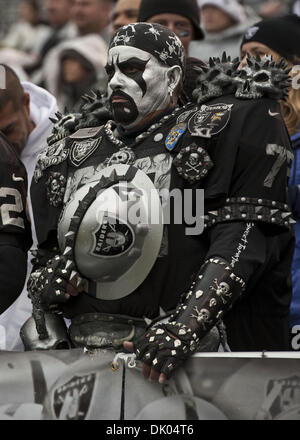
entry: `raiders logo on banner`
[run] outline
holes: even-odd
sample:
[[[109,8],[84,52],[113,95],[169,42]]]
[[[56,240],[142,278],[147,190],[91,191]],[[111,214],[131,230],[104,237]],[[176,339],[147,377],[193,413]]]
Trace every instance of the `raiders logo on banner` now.
[[[225,128],[228,123],[230,119],[231,111],[233,104],[229,104],[217,103],[219,104],[208,105],[210,106],[202,105],[199,111],[194,114],[191,118],[188,123],[188,127],[190,132],[192,136],[197,136],[206,138],[210,138],[215,135],[221,132]]]
[[[102,141],[102,137],[93,140],[75,141],[72,145],[70,155],[70,160],[73,165],[77,167],[81,165],[98,147]]]
[[[256,419],[279,420],[299,420],[300,412],[300,377],[295,375],[294,376],[270,380],[266,388],[266,394],[265,399],[256,415]]]
[[[92,373],[84,376],[75,376],[70,380],[57,388],[54,392],[53,405],[53,409],[57,419],[78,420],[84,420],[89,410],[95,383],[96,373]]]

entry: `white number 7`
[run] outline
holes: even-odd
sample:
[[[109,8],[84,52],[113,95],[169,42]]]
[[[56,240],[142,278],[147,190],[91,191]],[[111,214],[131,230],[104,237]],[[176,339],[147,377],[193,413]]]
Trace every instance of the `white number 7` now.
[[[275,178],[284,162],[286,161],[290,164],[293,158],[293,154],[284,147],[276,144],[267,144],[266,149],[266,154],[269,155],[278,155],[278,156],[273,165],[270,171],[266,177],[264,181],[264,186],[270,188],[271,188],[275,179]]]
[[[25,228],[23,219],[20,217],[11,217],[10,212],[22,213],[23,209],[23,205],[21,196],[20,192],[16,189],[3,187],[4,188],[0,188],[0,198],[5,198],[11,195],[15,200],[15,204],[1,204],[0,209],[2,221],[2,225],[13,225],[24,229]]]

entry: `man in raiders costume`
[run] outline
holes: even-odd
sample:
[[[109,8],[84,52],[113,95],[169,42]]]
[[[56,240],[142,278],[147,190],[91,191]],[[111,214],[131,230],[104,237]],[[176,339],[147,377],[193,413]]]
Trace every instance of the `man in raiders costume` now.
[[[0,164],[1,173],[0,174],[0,287],[1,294],[0,299],[0,314],[4,312],[17,298],[23,289],[27,270],[27,252],[31,245],[31,230],[26,211],[27,189],[27,175],[26,170],[13,147],[4,135],[0,131],[0,142],[1,146],[0,155],[1,159]]]
[[[290,230],[291,216],[286,199],[287,174],[291,158],[289,141],[277,100],[284,98],[288,85],[285,65],[249,60],[249,68],[239,71],[237,62],[226,59],[211,61],[211,68],[199,72],[199,86],[194,93],[199,105],[177,106],[184,76],[185,57],[183,47],[175,34],[158,24],[134,23],[118,30],[111,40],[107,64],[109,104],[113,119],[102,126],[82,129],[53,144],[39,158],[32,187],[32,197],[39,244],[35,266],[29,283],[39,337],[34,332],[31,321],[23,325],[22,336],[26,349],[53,348],[54,316],[56,311],[72,321],[68,334],[74,346],[134,351],[138,360],[142,360],[144,377],[162,382],[179,366],[201,347],[202,342],[218,324],[224,321],[230,350],[288,350],[289,307],[291,290],[288,280],[293,249],[293,239]],[[143,228],[121,219],[121,212],[112,214],[108,209],[105,217],[97,225],[95,211],[104,210],[97,202],[100,194],[107,194],[107,207],[116,193],[121,201],[131,203],[130,192],[139,193],[139,183],[142,194],[153,185],[159,191],[179,190],[182,195],[182,205],[197,206],[198,189],[204,189],[205,227],[203,233],[187,234],[187,224],[175,221],[173,210],[163,235],[159,225]],[[122,193],[124,181],[130,189]],[[193,197],[187,201],[187,189]],[[161,320],[162,310],[167,316]]]

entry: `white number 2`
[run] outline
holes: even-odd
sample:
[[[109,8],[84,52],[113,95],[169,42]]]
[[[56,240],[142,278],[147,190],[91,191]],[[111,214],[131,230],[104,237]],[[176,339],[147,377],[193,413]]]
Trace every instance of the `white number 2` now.
[[[0,198],[6,198],[10,196],[14,197],[16,203],[6,204],[1,204],[0,209],[2,221],[2,225],[13,225],[24,229],[25,227],[23,219],[20,217],[11,217],[10,214],[12,212],[16,213],[20,213],[24,210],[20,192],[14,188],[10,188],[2,187],[0,190]]]

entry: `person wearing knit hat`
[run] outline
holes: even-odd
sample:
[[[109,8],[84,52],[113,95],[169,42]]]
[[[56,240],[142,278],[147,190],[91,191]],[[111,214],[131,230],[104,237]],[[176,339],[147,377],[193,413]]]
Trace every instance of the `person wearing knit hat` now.
[[[298,80],[299,76],[300,56],[300,17],[294,14],[289,14],[284,16],[265,19],[255,24],[246,31],[241,44],[241,55],[243,59],[240,67],[247,65],[247,53],[261,58],[266,55],[271,55],[274,61],[278,62],[280,58],[284,59],[292,69],[290,73],[293,79],[289,94],[288,99],[280,102],[283,117],[290,136],[294,155],[289,183],[289,197],[293,216],[296,222],[294,226],[295,238],[295,249],[292,270],[292,275],[293,295],[290,309],[291,319],[291,332],[293,337],[293,326],[300,324],[300,215],[300,85]]]
[[[236,0],[198,0],[198,4],[200,9],[201,21],[205,36],[204,41],[198,42],[192,42],[190,46],[190,52],[191,56],[199,57],[204,61],[208,61],[210,57],[220,57],[224,51],[233,58],[239,55],[239,44],[244,33],[248,27],[258,20],[258,16],[248,17],[245,8]]]
[[[242,55],[245,55],[245,52],[249,52],[252,54],[257,55],[271,54],[276,59],[282,57],[293,63],[295,56],[300,57],[300,17],[294,14],[290,14],[284,16],[265,19],[255,24],[248,29],[244,35],[241,43]]]
[[[157,23],[167,27],[179,37],[184,47],[187,55],[190,42],[193,40],[202,40],[204,37],[203,31],[200,27],[200,17],[198,5],[196,0],[182,0],[178,1],[170,0],[142,0],[139,11],[138,22],[148,22]]]

